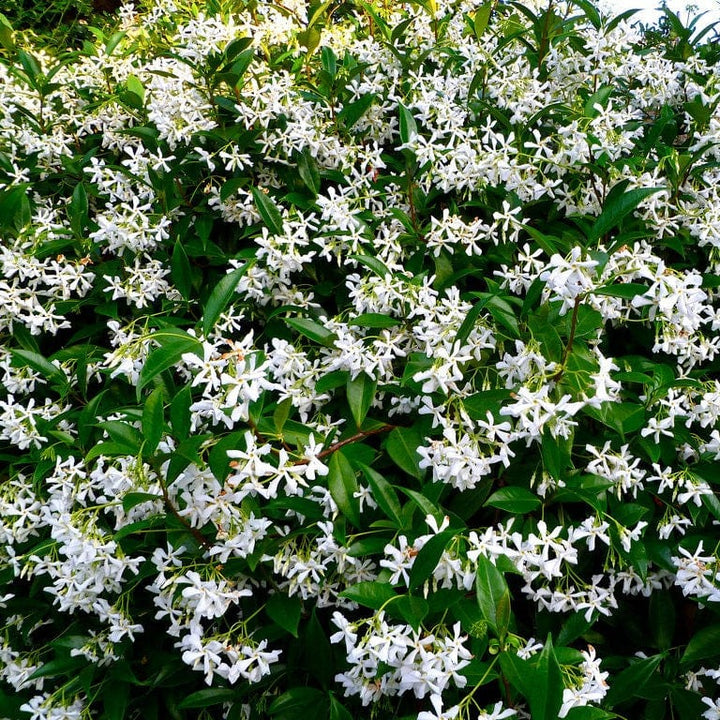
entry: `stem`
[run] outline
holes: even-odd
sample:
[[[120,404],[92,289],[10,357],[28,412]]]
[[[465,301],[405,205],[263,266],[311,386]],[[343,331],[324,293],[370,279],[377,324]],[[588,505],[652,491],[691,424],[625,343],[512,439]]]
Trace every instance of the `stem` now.
[[[180,515],[178,510],[173,503],[171,499],[160,468],[155,463],[151,463],[157,477],[161,490],[164,504],[167,510],[186,528],[199,544],[207,550],[211,549],[212,545],[200,531],[200,530],[190,525],[185,518]]]
[[[361,440],[367,437],[389,431],[395,428],[395,425],[387,424],[375,429],[367,431],[362,431],[350,437],[335,443],[325,450],[319,453],[317,457],[320,458],[327,456],[344,446]]]
[[[569,356],[572,350],[576,332],[578,316],[578,312],[580,304],[580,296],[578,295],[575,299],[572,313],[570,334],[563,355],[560,368],[556,374],[550,379],[557,383],[562,377],[566,369],[566,364]]]
[[[392,430],[397,426],[390,424],[386,424],[381,427],[366,431],[362,431],[350,437],[335,443],[326,449],[317,454],[317,459],[326,457],[342,447],[359,441],[371,436]],[[296,465],[306,464],[308,462],[307,458],[300,458],[293,463]]]

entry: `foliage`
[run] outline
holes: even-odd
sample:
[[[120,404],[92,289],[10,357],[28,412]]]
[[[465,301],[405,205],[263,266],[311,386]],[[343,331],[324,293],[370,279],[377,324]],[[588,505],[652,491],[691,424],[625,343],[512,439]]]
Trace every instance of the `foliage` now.
[[[159,0],[119,11],[119,29],[96,30],[80,51],[57,56],[0,22],[0,194],[1,554],[0,715],[9,718],[419,718],[720,718],[720,561],[718,557],[720,418],[718,271],[720,264],[720,91],[715,50],[668,15],[673,33],[648,39],[621,18],[605,18],[586,0],[570,4],[425,0],[421,2],[214,2],[201,9],[178,0]]]

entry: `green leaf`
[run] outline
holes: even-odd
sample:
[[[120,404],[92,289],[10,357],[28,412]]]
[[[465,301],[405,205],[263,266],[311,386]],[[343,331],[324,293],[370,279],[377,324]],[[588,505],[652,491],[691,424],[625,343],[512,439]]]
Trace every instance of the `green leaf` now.
[[[423,598],[410,595],[399,596],[387,609],[391,614],[398,615],[417,631],[420,627],[423,620],[428,614],[430,610],[429,603]]]
[[[382,475],[366,465],[361,464],[360,468],[372,492],[373,499],[388,518],[394,522],[398,528],[403,527],[403,522],[401,517],[402,509],[397,494],[393,488]]]
[[[401,144],[405,145],[414,139],[417,135],[417,127],[415,119],[410,110],[401,103],[399,103],[398,106],[399,112],[400,134]]]
[[[681,665],[691,665],[706,659],[718,657],[720,654],[720,624],[716,624],[704,628],[695,633],[688,644],[681,658]]]
[[[558,714],[562,704],[562,697],[564,688],[561,669],[553,648],[552,637],[548,635],[545,645],[538,659],[535,671],[535,678],[529,700],[533,720],[557,720]]]
[[[273,701],[268,709],[269,715],[287,714],[288,717],[297,718],[306,717],[305,713],[312,711],[317,711],[318,707],[323,708],[327,706],[328,698],[326,694],[316,688],[308,687],[294,687],[289,690],[278,697]]]
[[[352,254],[347,257],[352,260],[354,260],[370,269],[377,275],[383,279],[391,274],[391,272],[383,262],[377,258],[373,256],[357,254]]]
[[[222,313],[230,302],[234,295],[238,284],[240,280],[246,273],[254,261],[248,261],[243,266],[236,269],[222,277],[212,291],[205,305],[203,313],[203,322],[202,326],[204,335],[208,336]]]
[[[320,188],[320,176],[318,170],[317,163],[310,153],[309,149],[306,148],[302,153],[298,154],[297,159],[298,172],[301,179],[307,188],[314,197],[318,195]]]
[[[642,295],[648,291],[648,287],[640,283],[626,282],[628,283],[616,283],[599,287],[593,290],[591,294],[615,297],[626,299],[631,299],[639,295]]]
[[[88,463],[100,456],[111,457],[119,457],[132,455],[136,455],[138,450],[122,443],[112,442],[101,442],[91,448],[85,457],[85,462]]]
[[[390,457],[400,468],[413,477],[420,479],[424,473],[419,466],[420,458],[417,452],[417,448],[422,444],[422,437],[417,429],[413,427],[397,427],[389,433],[385,447]]]
[[[424,516],[431,515],[438,521],[442,521],[443,514],[436,504],[431,501],[421,493],[404,487],[397,487],[401,492],[409,497],[422,512],[423,512]]]
[[[346,387],[347,399],[352,415],[357,427],[360,428],[375,397],[377,386],[377,381],[371,378],[366,373],[361,373],[354,379],[348,379]]]
[[[676,625],[676,614],[672,596],[668,590],[658,590],[653,592],[650,598],[649,609],[649,622],[655,642],[659,650],[664,651],[670,649],[674,637]]]
[[[330,709],[329,720],[354,720],[352,715],[332,694],[330,697]]]
[[[600,708],[588,705],[572,708],[565,717],[566,720],[611,720],[619,717],[615,714],[604,710]]]
[[[436,567],[445,549],[449,543],[457,534],[456,530],[448,529],[437,534],[430,538],[420,550],[414,560],[409,575],[409,584],[408,586],[411,591],[422,585],[432,574]]]
[[[566,470],[571,461],[572,437],[567,439],[554,437],[549,431],[544,431],[542,437],[541,452],[544,468],[554,479],[561,480],[566,476]]]
[[[131,454],[138,454],[142,442],[140,434],[133,426],[126,422],[116,420],[97,423],[97,426],[106,432],[113,442],[125,446]]]
[[[376,99],[375,93],[369,93],[352,102],[345,105],[337,116],[343,123],[346,130],[351,129],[366,112]]]
[[[333,681],[334,673],[334,666],[332,660],[332,648],[323,628],[314,609],[307,624],[303,640],[304,647],[303,660],[305,669],[320,682],[326,690]],[[324,719],[328,716],[324,713],[320,717]],[[293,715],[293,720],[298,717]]]
[[[192,276],[191,269],[188,257],[182,244],[178,238],[175,243],[170,264],[172,282],[185,300],[189,300],[192,288]]]
[[[65,657],[63,658],[57,658],[45,663],[32,672],[27,678],[27,682],[37,679],[72,674],[88,662],[83,657]]]
[[[337,74],[337,59],[334,52],[330,46],[323,46],[321,49],[321,63],[323,68],[330,78],[334,79]]]
[[[473,20],[473,28],[476,39],[480,40],[482,36],[487,28],[494,3],[490,1],[480,6],[475,12]]]
[[[88,200],[85,188],[83,183],[78,183],[73,192],[71,200],[67,207],[68,216],[70,221],[70,226],[76,237],[82,238],[85,226],[88,221]]]
[[[144,449],[148,454],[152,454],[156,449],[163,434],[164,426],[163,388],[159,386],[147,397],[143,410],[142,421],[142,431],[144,439]]]
[[[504,638],[508,630],[510,619],[510,595],[508,586],[503,575],[486,556],[478,555],[478,567],[476,579],[476,589],[479,608],[486,622],[496,633],[500,639]]]
[[[374,581],[367,581],[358,583],[344,590],[340,595],[361,605],[375,610],[379,610],[389,602],[398,597],[390,584]]]
[[[203,708],[231,701],[237,696],[237,691],[230,688],[207,688],[194,692],[184,698],[177,706],[180,710]]]
[[[163,499],[160,495],[144,492],[130,492],[123,495],[122,504],[123,510],[127,513],[134,507],[145,502],[151,501],[152,502]]]
[[[298,596],[289,597],[280,592],[269,596],[266,606],[266,611],[269,617],[281,627],[297,638],[298,636],[298,628],[301,615],[302,603]]]
[[[327,347],[332,347],[336,338],[335,334],[316,321],[306,318],[286,318],[285,323],[306,337],[318,343]]]
[[[393,327],[399,324],[400,320],[390,317],[390,316],[378,313],[363,313],[354,318],[348,320],[348,324],[361,327],[376,328],[388,328]]]
[[[52,383],[56,383],[64,386],[68,384],[68,380],[63,370],[38,353],[21,349],[11,348],[10,351],[13,357],[22,361],[22,365],[25,365],[39,373]]]
[[[251,190],[257,209],[264,223],[272,235],[280,235],[284,233],[284,228],[282,216],[277,206],[270,196],[256,187],[252,187]]]
[[[145,92],[144,88],[140,80],[136,76],[131,74],[127,78],[125,83],[127,90],[131,93],[135,95],[140,99],[141,103],[144,102]]]
[[[657,193],[667,190],[661,187],[647,188],[637,188],[627,191],[615,192],[617,185],[609,194],[602,212],[598,217],[590,230],[589,239],[593,241],[600,239],[614,228],[646,198]]]
[[[610,681],[610,688],[603,702],[606,706],[611,708],[625,701],[638,697],[637,693],[647,683],[658,668],[663,658],[661,654],[644,659],[638,660],[620,673]],[[717,654],[717,644],[715,644],[713,655]]]
[[[360,514],[359,501],[354,495],[358,490],[355,472],[347,459],[339,449],[332,454],[328,466],[328,488],[333,499],[341,512],[356,527],[360,527]]]
[[[152,337],[160,342],[161,346],[150,352],[140,373],[137,385],[137,396],[139,400],[141,390],[160,374],[180,362],[183,354],[192,353],[202,357],[202,345],[195,337],[178,330],[156,332]]]
[[[173,434],[178,440],[184,440],[189,436],[191,425],[190,407],[192,403],[191,387],[189,385],[183,387],[174,397],[170,405],[170,418]]]
[[[534,493],[527,489],[520,487],[508,486],[495,491],[486,501],[484,505],[497,508],[515,514],[524,514],[532,512],[542,505],[542,501]]]

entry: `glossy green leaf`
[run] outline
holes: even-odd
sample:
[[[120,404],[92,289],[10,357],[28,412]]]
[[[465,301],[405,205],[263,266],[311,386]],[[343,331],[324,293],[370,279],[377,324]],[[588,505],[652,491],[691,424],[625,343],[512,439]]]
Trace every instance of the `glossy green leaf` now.
[[[494,507],[515,514],[525,514],[533,511],[537,509],[542,505],[542,501],[531,491],[521,487],[508,486],[500,489],[493,493],[484,503],[487,506]]]
[[[395,598],[399,597],[388,583],[384,583],[375,581],[361,582],[349,587],[339,594],[344,597],[366,607],[376,610],[380,609]]]
[[[163,387],[157,387],[147,398],[144,405],[142,419],[142,430],[144,442],[144,450],[149,454],[153,453],[157,447],[164,430]]]
[[[270,595],[266,604],[266,611],[269,617],[276,623],[295,637],[298,637],[298,628],[300,620],[302,608],[302,602],[298,596],[289,597],[281,592]]]
[[[435,535],[428,540],[415,557],[409,575],[409,589],[414,590],[423,584],[433,573],[445,549],[450,542],[457,534],[456,530],[449,529],[441,532]]]
[[[373,379],[365,373],[360,373],[356,378],[348,380],[346,387],[346,393],[349,406],[355,423],[358,428],[361,426],[374,399],[377,387],[377,381]]]
[[[681,663],[686,666],[694,664],[720,655],[720,624],[714,624],[698,630],[693,636],[687,646],[681,658]]]
[[[663,659],[662,655],[656,655],[651,657],[635,661],[631,665],[609,681],[610,687],[603,704],[610,708],[639,696],[637,694],[657,670]],[[714,655],[717,654],[717,645],[715,645]]]
[[[285,323],[309,339],[320,344],[328,347],[332,347],[336,337],[334,333],[326,328],[320,323],[308,318],[286,318]]]
[[[202,355],[202,345],[195,337],[177,330],[170,331],[164,330],[154,334],[153,338],[158,340],[161,346],[150,352],[140,373],[137,385],[137,396],[140,397],[141,390],[155,378],[181,361],[183,355],[187,353]]]
[[[353,495],[359,490],[354,470],[342,451],[337,450],[332,455],[328,464],[328,488],[333,499],[341,512],[356,527],[360,527],[360,517],[359,500]]]
[[[209,335],[216,322],[233,298],[240,279],[245,275],[252,264],[252,261],[248,261],[241,267],[235,269],[221,278],[212,291],[204,307],[202,328],[205,336]]]
[[[284,226],[282,216],[278,207],[269,195],[258,188],[252,186],[251,190],[255,203],[257,209],[265,225],[272,235],[282,235],[284,231]]]
[[[413,427],[396,427],[388,435],[385,447],[392,460],[403,470],[410,475],[418,479],[422,477],[424,473],[419,466],[420,458],[417,452],[417,448],[422,444],[422,438],[418,430]]]
[[[400,141],[404,145],[414,140],[417,135],[417,124],[411,111],[401,103],[398,104],[399,114]]]
[[[652,188],[636,188],[622,192],[613,192],[616,188],[611,191],[605,203],[602,213],[598,216],[589,233],[589,239],[593,241],[601,238],[614,228],[646,198],[656,193],[666,191],[661,186]]]
[[[397,527],[402,527],[403,523],[401,515],[402,509],[397,494],[393,488],[383,476],[368,466],[360,464],[360,468],[371,490],[373,498],[380,509],[384,512],[387,517],[395,523]]]
[[[194,692],[184,698],[178,705],[178,709],[185,710],[209,707],[215,705],[232,701],[237,695],[237,691],[230,688],[207,688]]]
[[[561,707],[564,686],[561,669],[553,648],[552,637],[549,635],[539,656],[535,669],[535,680],[529,698],[529,702],[533,720],[557,720],[559,711]]]
[[[487,557],[481,554],[478,558],[478,566],[476,580],[476,590],[479,608],[484,619],[501,639],[506,635],[510,620],[510,595],[508,586],[503,575]]]

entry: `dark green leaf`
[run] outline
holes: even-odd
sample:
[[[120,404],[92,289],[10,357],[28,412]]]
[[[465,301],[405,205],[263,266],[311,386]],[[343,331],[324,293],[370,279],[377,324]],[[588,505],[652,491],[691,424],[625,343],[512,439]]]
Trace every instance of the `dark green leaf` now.
[[[188,257],[182,244],[178,238],[175,243],[170,263],[171,271],[171,276],[173,283],[185,300],[189,300],[192,287],[192,275]]]
[[[361,605],[376,610],[380,609],[394,598],[399,597],[388,583],[383,583],[375,581],[368,581],[355,584],[341,593],[341,596],[349,599]]]
[[[416,451],[422,442],[422,438],[418,430],[413,427],[397,427],[389,433],[386,443],[386,449],[392,460],[403,470],[410,475],[418,479],[422,477],[423,473],[419,466],[420,457]]]
[[[186,439],[190,433],[191,423],[190,407],[192,403],[191,387],[188,385],[181,388],[173,398],[170,407],[170,420],[172,427],[173,434],[177,439],[182,440]]]
[[[417,135],[417,125],[411,111],[400,102],[398,105],[399,112],[400,134],[401,143],[404,145],[413,140]]]
[[[203,708],[231,701],[236,697],[237,691],[230,688],[207,688],[194,692],[184,698],[178,705],[178,709],[184,710],[189,709]]]
[[[428,602],[423,598],[410,595],[405,595],[399,597],[388,606],[388,612],[398,615],[416,630],[420,628],[422,622],[428,614],[430,610]]]
[[[302,153],[298,154],[297,159],[298,172],[301,179],[313,196],[317,196],[320,189],[320,178],[316,161],[312,156],[307,148]]]
[[[157,387],[147,398],[143,409],[142,422],[142,430],[144,441],[144,450],[149,454],[153,453],[157,447],[163,433],[164,427],[163,387]]]
[[[360,465],[361,470],[372,492],[373,499],[388,518],[394,522],[398,528],[402,527],[402,520],[401,516],[402,510],[397,494],[393,488],[382,475],[366,465]]]
[[[542,505],[542,501],[531,491],[521,487],[508,486],[500,489],[493,493],[486,501],[485,505],[497,508],[515,514],[525,514],[534,511]]]
[[[387,328],[395,326],[399,324],[400,320],[390,317],[390,316],[377,313],[365,313],[360,315],[347,321],[349,325],[355,325],[360,327],[377,328]]]
[[[561,669],[553,648],[552,638],[550,634],[538,659],[535,671],[535,680],[530,694],[529,701],[533,720],[557,720],[559,711],[562,704],[562,697],[564,688]]]
[[[346,104],[338,114],[338,118],[344,123],[346,130],[350,130],[364,114],[374,102],[376,95],[372,93],[361,96],[358,100]]]
[[[718,657],[720,654],[720,623],[703,628],[695,633],[688,644],[681,658],[682,665],[691,665],[700,661]]]
[[[148,501],[154,502],[162,499],[159,495],[145,492],[130,492],[123,495],[122,504],[123,510],[127,513],[134,507]]]
[[[150,352],[140,373],[137,385],[137,396],[140,397],[141,390],[160,374],[181,361],[183,354],[192,353],[202,356],[202,345],[195,337],[177,330],[171,332],[164,330],[154,334],[153,338],[159,341],[161,346]]]
[[[251,190],[257,209],[264,223],[272,235],[280,235],[284,233],[284,228],[282,216],[277,206],[267,193],[253,186]]]
[[[449,529],[441,532],[430,538],[420,550],[414,560],[409,575],[409,589],[412,590],[420,586],[431,576],[437,565],[445,549],[449,543],[457,534],[456,530]]]
[[[306,337],[320,344],[331,348],[336,338],[335,334],[316,321],[306,318],[286,318],[285,323]]]
[[[298,629],[302,607],[302,602],[298,596],[289,597],[281,592],[269,596],[266,606],[266,611],[269,617],[276,623],[295,637],[298,637]]]
[[[354,260],[367,267],[380,277],[384,278],[392,274],[381,260],[373,256],[356,254],[348,255],[349,259]]]
[[[361,426],[374,399],[377,386],[377,381],[371,378],[366,373],[361,373],[354,379],[349,379],[346,386],[346,391],[348,403],[354,420],[358,428]]]
[[[328,466],[328,487],[331,495],[340,510],[356,528],[360,526],[360,516],[359,501],[354,495],[358,490],[355,472],[347,459],[339,449],[332,454]]]
[[[638,660],[624,670],[610,681],[610,688],[603,702],[608,707],[613,707],[623,702],[638,697],[637,693],[647,683],[658,668],[663,658],[661,654],[644,659]],[[714,649],[713,655],[717,654],[717,643]]]
[[[248,261],[243,266],[236,269],[222,277],[212,291],[205,305],[203,313],[203,335],[208,336],[222,313],[230,302],[234,295],[238,284],[241,278],[246,274],[253,261]]]
[[[476,586],[478,603],[484,619],[501,639],[506,635],[510,619],[510,595],[508,586],[503,575],[487,557],[480,555],[478,559],[478,567],[476,579]]]
[[[593,225],[589,234],[589,239],[593,241],[601,238],[614,228],[646,198],[656,193],[665,191],[665,188],[656,187],[654,188],[636,188],[628,191],[609,194],[602,212]]]
[[[326,694],[316,688],[308,687],[294,687],[289,690],[278,697],[272,702],[268,710],[269,715],[275,715],[282,714],[294,718],[300,718],[305,717],[305,713],[327,705],[328,701]]]

